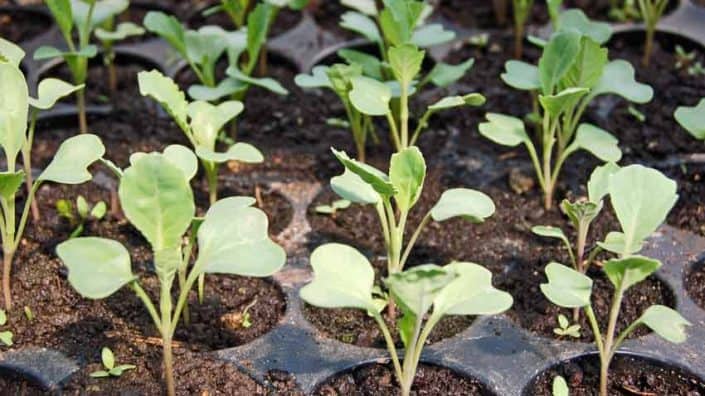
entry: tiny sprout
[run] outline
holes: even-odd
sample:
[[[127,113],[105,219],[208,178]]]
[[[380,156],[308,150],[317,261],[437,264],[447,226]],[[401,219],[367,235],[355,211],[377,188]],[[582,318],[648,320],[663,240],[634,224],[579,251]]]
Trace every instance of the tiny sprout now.
[[[573,324],[571,325],[567,317],[563,314],[559,314],[557,320],[560,328],[554,328],[553,330],[555,334],[561,337],[569,336],[575,338],[580,338],[581,334],[580,333],[581,326],[578,324]]]
[[[630,105],[627,110],[630,115],[643,124],[646,120],[646,115],[635,107],[634,105]]]
[[[688,69],[688,74],[691,76],[701,76],[705,75],[705,68],[702,64],[702,63],[698,61],[690,67]]]
[[[561,376],[556,376],[553,381],[552,386],[552,396],[569,396],[569,388],[565,379]]]
[[[1,332],[0,333],[0,342],[1,342],[7,346],[12,346],[13,344],[13,333],[10,331],[3,331]],[[7,316],[5,310],[0,310],[0,326],[3,326],[7,324]]]
[[[34,320],[34,316],[33,312],[29,306],[24,306],[24,313],[27,320],[31,322],[32,321]]]
[[[514,32],[515,38],[514,57],[517,59],[521,58],[523,54],[523,44],[526,22],[531,13],[534,2],[534,0],[513,0],[514,22]]]
[[[467,40],[467,41],[470,45],[475,46],[481,48],[486,48],[489,42],[489,34],[487,33],[480,33],[482,34],[477,34],[470,36]]]
[[[688,52],[680,45],[676,45],[675,50],[675,54],[676,62],[674,66],[678,70],[680,70],[691,66],[695,60],[696,56],[695,50]]]
[[[252,326],[251,317],[249,310],[258,302],[255,298],[253,301],[246,306],[242,312],[242,322],[241,326],[244,328],[248,328]]]
[[[76,200],[75,207],[75,212],[78,216],[74,215],[74,206],[69,200],[63,199],[56,201],[56,209],[59,216],[68,220],[71,226],[75,227],[68,238],[74,238],[80,236],[84,231],[86,222],[89,220],[93,220],[97,221],[102,220],[107,212],[107,205],[104,201],[100,201],[92,207],[88,203],[82,195],[79,195]]]
[[[348,208],[351,204],[350,200],[341,199],[334,201],[329,205],[319,205],[315,207],[315,212],[319,214],[326,214],[331,215],[333,218],[339,210],[343,210]]]
[[[103,347],[101,353],[101,358],[103,366],[105,370],[96,371],[90,374],[90,377],[94,378],[115,377],[120,377],[125,371],[135,369],[137,366],[130,364],[115,365],[115,358],[113,352],[107,347]]]

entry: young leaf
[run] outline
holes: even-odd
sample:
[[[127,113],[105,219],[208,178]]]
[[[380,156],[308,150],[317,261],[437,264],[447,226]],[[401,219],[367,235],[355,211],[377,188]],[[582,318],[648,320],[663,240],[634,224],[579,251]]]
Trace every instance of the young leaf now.
[[[102,370],[98,370],[89,374],[90,377],[93,378],[105,378],[110,376],[110,373],[107,371]]]
[[[552,262],[547,265],[545,269],[546,275],[548,279],[548,283],[541,284],[540,288],[542,292],[553,304],[567,308],[581,308],[590,305],[590,300],[593,281],[587,276],[577,271],[558,263]]]
[[[384,80],[383,71],[383,63],[376,57],[362,52],[347,48],[343,48],[337,52],[338,56],[345,60],[348,64],[352,65],[356,64],[363,68],[362,69],[364,75],[379,80]]]
[[[341,17],[340,27],[350,30],[359,34],[373,42],[381,42],[382,40],[379,30],[375,22],[367,16],[361,13],[351,11],[347,11]]]
[[[246,75],[236,68],[232,66],[226,70],[226,74],[231,77],[239,81],[264,88],[274,93],[281,95],[287,95],[289,91],[285,88],[277,81],[272,78],[267,77],[263,78],[254,78]]]
[[[24,181],[24,176],[25,176],[23,171],[13,172],[15,173],[7,172],[0,172],[0,196],[7,200],[9,200],[13,198],[21,186]]]
[[[7,159],[15,159],[25,143],[25,135],[27,127],[28,115],[28,87],[25,78],[19,68],[7,63],[0,63],[0,80],[3,86],[3,100],[0,101],[0,133],[0,143]]]
[[[52,108],[58,100],[84,88],[83,84],[76,86],[55,78],[46,78],[40,82],[37,89],[38,95],[37,99],[29,97],[29,105],[40,110],[46,110]]]
[[[109,373],[112,376],[118,377],[122,375],[125,371],[133,369],[137,368],[136,367],[135,365],[127,364],[123,364],[115,367],[110,370]]]
[[[359,176],[348,169],[345,169],[344,174],[331,178],[331,187],[336,194],[348,201],[361,204],[377,204],[381,199],[380,194],[368,183],[363,180]]]
[[[138,82],[141,95],[151,97],[160,103],[174,119],[178,126],[184,131],[189,130],[188,123],[188,103],[183,92],[179,88],[173,80],[165,76],[157,70],[153,70],[148,72],[143,71],[138,73]]]
[[[10,63],[11,65],[19,68],[21,61],[25,57],[25,53],[23,49],[17,45],[5,39],[0,37],[0,61]]]
[[[95,45],[88,45],[76,51],[62,51],[54,47],[48,46],[42,46],[36,49],[33,55],[34,60],[42,60],[56,58],[64,58],[69,60],[77,58],[91,58],[96,56],[98,50]]]
[[[492,273],[478,264],[465,262],[454,262],[444,267],[445,270],[455,272],[458,276],[439,292],[434,301],[434,316],[453,315],[493,315],[501,313],[509,309],[513,303],[513,298],[508,293],[495,289],[492,285]]]
[[[616,289],[625,291],[632,286],[642,281],[659,269],[662,265],[660,261],[641,256],[631,256],[626,258],[612,259],[608,260],[604,266],[604,271],[608,278]]]
[[[653,305],[648,308],[636,322],[648,327],[657,334],[666,340],[673,343],[681,343],[686,341],[687,336],[686,331],[686,327],[692,324],[684,318],[676,311],[668,307],[661,305]]]
[[[653,97],[653,90],[649,85],[638,83],[635,79],[635,71],[633,67],[629,62],[622,60],[614,60],[607,64],[604,69],[602,76],[591,92],[591,96],[594,97],[605,94],[616,94],[632,102],[639,103],[648,103]]]
[[[309,259],[314,272],[314,277],[311,283],[303,287],[300,291],[300,295],[303,300],[312,305],[325,308],[357,308],[376,313],[380,308],[378,303],[372,297],[374,281],[374,272],[371,265],[365,256],[355,249],[346,245],[332,243],[323,245],[314,250]]]
[[[53,159],[37,179],[39,181],[50,181],[65,184],[80,184],[91,180],[92,176],[88,170],[88,167],[103,156],[105,152],[105,148],[100,139],[96,135],[88,134],[84,134],[69,138],[62,143],[59,148]]]
[[[442,267],[432,264],[427,264],[414,267],[403,272],[396,273],[392,274],[384,280],[396,301],[402,306],[413,313],[416,317],[425,315],[433,304],[434,300],[446,286],[459,276],[455,272],[446,270]]]
[[[459,80],[473,67],[475,59],[471,58],[466,61],[457,65],[452,65],[441,62],[437,63],[426,78],[436,86],[442,88],[447,87]]]
[[[333,89],[332,84],[328,76],[328,71],[331,69],[327,66],[322,66],[321,65],[313,67],[311,75],[305,74],[300,74],[295,77],[295,82],[299,87],[306,88],[328,88]]]
[[[13,344],[13,338],[14,334],[10,331],[3,331],[1,332],[0,333],[0,342],[7,346],[12,346]]]
[[[522,61],[511,60],[505,63],[505,72],[501,75],[501,79],[508,85],[519,90],[538,90],[541,86],[540,76],[538,67]]]
[[[144,35],[145,30],[137,24],[130,22],[124,22],[117,25],[114,31],[111,31],[100,28],[96,29],[95,35],[99,40],[109,42],[124,40],[129,37]]]
[[[74,23],[80,28],[88,24],[89,30],[93,30],[94,27],[101,24],[110,18],[121,13],[129,7],[129,0],[93,0],[89,1],[79,0],[71,0],[71,6],[73,14]],[[95,3],[93,11],[90,20],[88,18],[90,3]]]
[[[553,94],[557,85],[575,62],[581,47],[581,36],[578,32],[572,31],[566,32],[559,32],[554,35],[545,48],[538,65],[542,91],[544,95],[549,95]]]
[[[107,206],[105,202],[104,201],[100,201],[93,207],[90,213],[91,217],[97,220],[99,220],[103,218],[107,212]]]
[[[409,147],[397,153],[393,154],[390,163],[389,179],[397,192],[395,196],[395,200],[400,210],[407,213],[417,202],[421,194],[426,174],[426,166],[424,158],[420,151],[417,147]]]
[[[247,18],[247,50],[250,58],[250,62],[259,58],[259,54],[262,47],[266,42],[272,17],[272,15],[275,11],[272,5],[265,3],[257,3],[253,10],[249,14]]]
[[[434,112],[463,106],[481,106],[486,102],[486,98],[482,95],[477,93],[473,93],[463,96],[452,96],[443,98],[437,102],[433,104],[428,107],[429,110]]]
[[[248,84],[233,78],[225,78],[214,87],[207,86],[198,84],[190,86],[187,91],[189,96],[195,100],[199,101],[216,102],[223,98],[245,90]]]
[[[168,42],[182,57],[186,57],[185,29],[177,18],[158,11],[149,11],[146,15],[143,22],[144,27],[149,31],[158,35]]]
[[[58,256],[67,267],[69,272],[68,279],[73,288],[84,297],[92,299],[100,299],[110,296],[126,284],[134,280],[136,276],[132,274],[130,256],[126,248],[118,242],[108,239],[93,237],[80,237],[67,240],[58,245],[56,251]]]
[[[555,118],[559,117],[564,112],[575,107],[575,104],[590,91],[586,88],[568,88],[561,91],[554,95],[539,95],[539,102],[548,114]]]
[[[453,40],[456,36],[454,31],[445,29],[442,24],[428,24],[420,27],[413,32],[410,42],[415,45],[422,48],[426,48],[447,43]]]
[[[479,131],[481,135],[501,145],[513,147],[523,143],[530,143],[530,138],[526,132],[524,122],[518,118],[501,114],[493,113],[488,113],[486,117],[488,121],[479,125]]]
[[[76,203],[76,208],[78,213],[80,217],[84,219],[88,217],[89,211],[89,206],[87,202],[83,196],[79,195],[77,198]]]
[[[199,158],[216,163],[224,163],[230,161],[238,161],[246,163],[263,163],[264,157],[258,149],[249,144],[240,142],[229,147],[227,151],[222,153],[213,151],[200,146],[196,148],[196,154]]]
[[[46,4],[64,36],[69,36],[73,27],[74,21],[72,13],[71,0],[46,0]]]
[[[531,230],[534,234],[545,237],[559,239],[570,249],[570,243],[563,230],[557,227],[549,226],[534,226]]]
[[[103,347],[101,351],[101,358],[103,366],[107,369],[110,370],[115,367],[115,360],[113,352],[107,347]]]
[[[573,87],[592,88],[598,83],[603,73],[605,67],[608,62],[608,50],[602,47],[596,42],[584,36],[581,41],[581,47],[576,61],[568,72],[565,77],[565,81],[567,85]]]
[[[605,162],[617,162],[622,158],[622,153],[618,146],[618,140],[609,133],[591,124],[584,123],[579,125],[575,139],[571,146],[589,151],[596,157]],[[566,152],[573,151],[570,147]]]
[[[444,192],[441,197],[431,210],[431,215],[434,221],[441,222],[454,217],[461,217],[466,220],[476,223],[480,223],[495,213],[495,206],[491,198],[482,192],[463,188],[454,188]]]
[[[354,107],[359,111],[364,114],[375,116],[382,116],[386,115],[390,112],[389,103],[392,97],[392,93],[389,86],[376,80],[362,76],[358,76],[351,79],[353,89],[349,92],[349,97]]]
[[[552,396],[569,396],[569,389],[566,380],[561,376],[556,376],[553,381],[552,386]]]
[[[425,55],[425,51],[419,50],[416,46],[409,44],[392,47],[389,51],[389,61],[391,69],[395,77],[400,84],[408,88],[411,83],[420,72]]]
[[[393,196],[396,192],[394,185],[389,181],[389,177],[382,172],[371,166],[349,158],[347,154],[343,151],[338,151],[333,148],[332,150],[337,159],[349,170],[358,176],[366,183],[370,185],[379,195],[386,196]],[[342,197],[347,199],[347,197]]]
[[[570,9],[561,13],[559,17],[559,30],[575,30],[599,44],[604,44],[608,42],[612,35],[612,29],[608,23],[591,21],[581,9]]]
[[[691,107],[681,106],[683,107],[678,107],[674,115],[677,122],[694,137],[701,140],[705,139],[705,99],[702,99],[697,106]]]
[[[588,196],[590,202],[596,203],[601,201],[609,192],[609,181],[611,176],[620,170],[620,167],[616,164],[612,162],[609,162],[594,169],[587,184]]]
[[[5,310],[0,310],[0,326],[4,326],[7,322],[7,316]]]
[[[348,7],[352,8],[362,13],[372,16],[376,16],[378,12],[376,7],[375,0],[341,0],[341,4]]]
[[[210,207],[198,231],[199,256],[195,266],[206,273],[221,273],[260,277],[269,276],[276,272],[285,264],[286,255],[283,249],[269,238],[267,215],[260,210],[244,204],[252,202],[235,197],[220,200]]]

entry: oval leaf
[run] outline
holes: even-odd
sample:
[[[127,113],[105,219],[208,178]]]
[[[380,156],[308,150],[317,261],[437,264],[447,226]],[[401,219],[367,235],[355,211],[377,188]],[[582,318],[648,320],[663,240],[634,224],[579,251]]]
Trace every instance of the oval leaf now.
[[[434,310],[433,315],[493,315],[501,313],[509,309],[513,303],[513,298],[508,293],[495,289],[492,285],[492,273],[485,268],[475,263],[455,262],[443,267],[447,270],[455,272],[458,276],[437,295],[434,301]]]
[[[431,215],[434,220],[440,222],[456,217],[461,217],[475,223],[480,223],[495,213],[495,206],[491,198],[484,193],[474,190],[463,188],[455,188],[444,192],[439,200],[431,210]]]
[[[93,178],[87,168],[96,161],[103,157],[105,152],[105,148],[100,138],[95,135],[89,134],[84,134],[69,138],[62,143],[59,148],[53,159],[44,171],[39,175],[38,180],[43,181],[51,181],[64,184],[78,184],[86,182]]]
[[[647,309],[637,322],[642,324],[648,327],[657,334],[666,340],[673,343],[681,343],[687,340],[686,327],[692,324],[684,318],[676,311],[668,307],[661,305],[653,305]]]
[[[46,110],[54,106],[58,100],[84,88],[83,84],[76,86],[55,78],[46,78],[39,83],[38,88],[38,95],[37,99],[29,97],[29,104],[37,109]]]
[[[394,186],[397,192],[395,196],[395,200],[399,208],[403,212],[407,212],[415,205],[419,198],[422,191],[426,173],[426,164],[423,156],[417,147],[409,147],[397,153],[393,154],[390,163],[389,179]]]
[[[514,147],[522,143],[530,142],[529,137],[526,132],[524,122],[518,118],[501,114],[493,113],[488,113],[486,117],[488,121],[479,125],[479,131],[481,135],[490,140],[501,145]]]
[[[579,125],[573,145],[578,148],[581,148],[588,151],[601,160],[607,162],[617,162],[622,158],[622,153],[618,146],[618,140],[608,132],[601,129],[591,124],[583,124]]]
[[[617,259],[611,259],[606,262],[604,266],[604,272],[616,288],[622,290],[626,290],[632,286],[644,280],[659,269],[662,265],[660,261],[642,256],[629,256],[629,257]]]
[[[585,275],[568,267],[558,263],[552,262],[546,266],[545,271],[549,282],[540,285],[541,291],[552,303],[564,308],[581,308],[590,305],[590,301],[593,281]]]
[[[389,103],[392,97],[392,92],[389,86],[376,80],[362,76],[356,76],[351,79],[353,89],[349,92],[349,97],[354,107],[363,114],[374,116],[382,116],[386,115],[390,112]]]

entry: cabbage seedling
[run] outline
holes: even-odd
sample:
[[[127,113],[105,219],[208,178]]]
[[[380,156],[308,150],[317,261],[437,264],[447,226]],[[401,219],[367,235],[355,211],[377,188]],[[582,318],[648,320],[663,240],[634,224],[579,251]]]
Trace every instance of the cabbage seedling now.
[[[95,57],[97,53],[97,47],[89,42],[93,30],[108,19],[124,11],[129,5],[129,0],[46,0],[47,5],[56,22],[68,48],[66,51],[49,46],[39,47],[34,53],[34,60],[42,60],[56,58],[63,58],[70,70],[75,85],[84,85],[87,79],[88,59]],[[84,86],[76,92],[80,131],[82,133],[87,133],[86,107]],[[78,37],[78,42],[74,41],[74,28]]]
[[[628,62],[621,60],[608,61],[607,50],[591,38],[594,34],[583,33],[578,29],[570,29],[568,24],[561,23],[561,28],[545,46],[538,66],[518,61],[509,61],[505,66],[506,70],[501,78],[511,87],[536,93],[540,106],[540,125],[536,126],[540,153],[527,132],[523,121],[515,117],[493,113],[487,113],[487,122],[481,124],[479,128],[481,135],[499,144],[512,147],[524,144],[527,148],[544,196],[545,208],[552,208],[555,189],[562,167],[569,156],[579,150],[586,150],[604,162],[618,162],[622,156],[617,139],[608,132],[588,123],[581,123],[581,119],[588,106],[596,97],[607,94],[614,94],[636,103],[646,103],[653,98],[653,90],[649,86],[635,82],[635,70]]]
[[[387,266],[388,274],[394,274],[402,271],[409,256],[418,238],[425,227],[432,221],[442,222],[458,216],[474,223],[481,223],[495,212],[494,204],[490,197],[479,191],[462,188],[451,189],[444,192],[436,204],[426,214],[408,241],[404,245],[404,238],[409,214],[421,196],[426,174],[426,165],[423,155],[417,147],[409,147],[391,156],[389,172],[385,173],[371,166],[349,158],[347,153],[333,149],[333,153],[345,168],[344,174],[331,178],[331,187],[340,197],[353,203],[374,206],[379,217],[387,251]]]
[[[68,238],[74,238],[80,236],[84,230],[86,222],[92,219],[98,221],[102,219],[107,212],[107,206],[104,201],[100,201],[91,207],[84,197],[79,195],[76,200],[75,206],[70,200],[64,199],[58,200],[56,203],[56,209],[59,216],[67,219],[74,229]]]
[[[138,77],[139,87],[142,95],[151,97],[162,105],[189,140],[202,164],[208,185],[210,202],[215,203],[217,199],[218,175],[220,164],[230,161],[239,161],[247,163],[258,163],[263,161],[263,156],[255,147],[249,144],[240,142],[232,145],[224,152],[217,152],[216,147],[218,136],[223,126],[242,112],[244,108],[242,102],[233,100],[214,105],[204,101],[187,102],[184,94],[173,81],[156,70],[146,72],[139,72]]]
[[[143,35],[145,31],[143,28],[131,22],[125,22],[115,25],[114,16],[109,18],[95,31],[95,35],[101,42],[103,53],[103,62],[108,71],[108,84],[111,94],[117,90],[117,75],[114,62],[116,57],[114,47],[115,43],[126,39],[130,37],[139,36]]]
[[[329,215],[334,218],[338,211],[344,210],[351,206],[351,202],[350,201],[343,199],[339,200],[335,200],[329,205],[319,205],[315,207],[315,212],[319,214],[324,214]]]
[[[513,0],[514,30],[515,40],[514,53],[514,57],[519,60],[523,54],[523,45],[526,22],[531,13],[533,6],[534,0]]]
[[[644,53],[642,61],[643,65],[647,67],[649,66],[653,50],[653,44],[657,25],[662,16],[668,4],[669,0],[637,0],[640,12],[645,24],[646,33]]]
[[[552,330],[557,335],[561,337],[568,336],[575,338],[580,338],[580,332],[581,326],[578,324],[570,324],[570,322],[566,316],[562,314],[558,314],[557,320],[559,327]]]
[[[385,339],[402,395],[409,396],[425,343],[434,327],[446,315],[494,315],[505,311],[511,307],[513,300],[509,294],[492,287],[491,274],[488,270],[474,263],[454,262],[443,267],[432,264],[423,265],[389,275],[384,281],[393,299],[404,313],[398,322],[399,334],[405,348],[403,358],[397,350],[390,331],[380,313],[388,301],[379,297],[375,292],[373,268],[365,256],[355,249],[346,245],[331,243],[317,248],[312,254],[310,259],[314,274],[313,281],[301,289],[300,294],[303,300],[312,305],[324,308],[353,308],[362,309],[375,319]]]
[[[101,351],[101,360],[104,370],[100,370],[90,373],[90,377],[94,378],[115,377],[119,377],[126,371],[131,370],[136,368],[136,366],[131,364],[121,364],[116,366],[115,357],[112,351],[107,347],[103,347]]]
[[[690,134],[697,139],[701,140],[705,140],[705,97],[696,106],[690,107],[684,106],[677,108],[674,116],[677,122]]]
[[[650,306],[641,317],[620,333],[616,334],[616,327],[624,295],[629,288],[642,281],[658,270],[662,262],[636,254],[641,250],[645,240],[665,221],[667,215],[677,200],[676,184],[658,171],[638,165],[633,165],[621,169],[605,177],[597,188],[609,197],[622,230],[610,232],[598,245],[603,249],[618,256],[604,263],[603,270],[615,288],[608,321],[606,334],[602,334],[591,305],[592,279],[580,272],[558,263],[553,262],[546,267],[547,283],[541,285],[542,292],[551,302],[561,307],[582,309],[588,318],[601,361],[600,395],[607,395],[607,376],[610,363],[621,344],[631,332],[641,325],[646,326],[670,342],[683,342],[685,338],[684,326],[690,324],[671,308],[659,305]]]
[[[11,309],[11,271],[14,256],[21,242],[28,219],[31,205],[40,186],[47,181],[66,184],[79,184],[91,180],[92,176],[87,170],[88,166],[103,156],[104,148],[99,138],[94,135],[87,134],[70,138],[63,142],[52,160],[38,178],[29,183],[29,190],[18,222],[16,209],[17,195],[23,183],[31,174],[30,155],[37,110],[51,108],[60,97],[72,92],[77,88],[54,78],[43,80],[38,87],[38,98],[30,98],[25,78],[19,68],[19,64],[24,54],[19,48],[2,39],[0,43],[0,80],[4,88],[0,108],[0,127],[2,137],[0,141],[4,154],[6,169],[0,173],[0,234],[3,249],[3,274],[2,287],[5,306],[7,310]],[[22,153],[25,170],[18,169],[17,162],[20,153]],[[28,122],[31,117],[31,124],[28,131]]]
[[[132,272],[130,254],[122,244],[110,239],[91,237],[74,238],[59,244],[56,253],[69,270],[68,281],[85,298],[96,299],[106,298],[125,286],[129,287],[144,304],[162,337],[167,391],[170,396],[175,394],[173,370],[172,343],[174,332],[187,302],[188,295],[200,274],[215,273],[262,277],[270,276],[285,264],[285,251],[268,238],[268,217],[260,210],[252,207],[255,200],[249,197],[231,197],[219,201],[210,207],[204,218],[196,218],[193,194],[189,183],[197,171],[198,159],[187,147],[174,145],[166,148],[163,153],[136,153],[131,156],[129,167],[120,173],[119,198],[126,217],[141,233],[152,247],[155,271],[160,285],[158,304],[154,304],[141,285],[138,276]],[[180,287],[175,306],[172,298],[172,286],[178,273]],[[192,251],[196,247],[199,254],[191,266]]]

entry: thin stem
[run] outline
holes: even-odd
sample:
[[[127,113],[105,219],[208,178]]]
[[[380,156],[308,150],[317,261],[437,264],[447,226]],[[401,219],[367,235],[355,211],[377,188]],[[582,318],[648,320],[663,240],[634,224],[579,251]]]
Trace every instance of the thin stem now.
[[[86,110],[85,93],[85,87],[80,89],[76,92],[79,122],[79,130],[81,134],[86,134],[88,129],[87,122]]]
[[[399,133],[396,124],[396,122],[391,112],[387,112],[386,116],[389,124],[393,142],[395,146],[396,151],[401,151],[402,147],[402,142],[401,144]]]
[[[400,262],[401,268],[404,268],[406,262],[409,256],[411,251],[422,231],[431,219],[431,212],[429,211],[418,226],[410,239],[407,244],[403,254]]]
[[[398,354],[393,339],[387,326],[380,314],[375,312],[373,316],[379,327],[382,332],[384,338],[392,361],[397,379],[401,384],[403,380],[403,374],[402,367],[399,361]]]
[[[408,86],[402,83],[401,89],[400,108],[401,117],[400,121],[401,127],[401,148],[404,149],[409,146],[409,131],[408,124],[409,120],[408,91]]]
[[[418,342],[423,322],[423,315],[418,315],[415,323],[413,335],[406,350],[403,365],[403,381],[401,384],[401,388],[402,396],[409,396],[415,375],[415,365],[414,359],[417,354],[417,349],[420,349]]]
[[[4,301],[6,310],[9,311],[12,307],[11,284],[11,272],[15,251],[11,248],[3,251],[3,277],[2,281]]]
[[[28,198],[31,194],[33,183],[33,178],[31,164],[31,150],[33,143],[34,133],[36,126],[37,117],[38,111],[34,108],[31,112],[31,119],[26,142],[22,149],[23,164],[25,173],[25,184],[27,192]],[[39,221],[40,215],[38,205],[35,200],[31,200],[31,210],[33,221]]]
[[[218,197],[218,165],[209,161],[203,160],[204,167],[208,186],[209,198],[210,205],[213,205],[217,201]]]
[[[39,181],[34,183],[34,184],[25,203],[16,234],[13,234],[13,250],[17,249],[20,242],[26,226],[29,215],[31,204],[35,197],[37,191],[41,184],[41,181]],[[12,215],[8,214],[10,216],[14,219],[14,201],[12,207],[13,212],[8,212],[13,214]],[[12,227],[14,228],[14,221]],[[14,229],[12,230],[14,233]]]
[[[427,110],[422,117],[419,122],[414,132],[410,142],[409,143],[410,146],[414,146],[416,143],[423,129],[427,127],[428,121],[430,117],[434,112],[431,110]]]
[[[605,350],[603,342],[602,337],[597,320],[592,307],[588,305],[588,306],[584,307],[585,313],[592,330],[595,342],[599,353],[601,358],[605,354]]]
[[[199,304],[203,304],[205,292],[205,274],[201,273],[198,278],[197,285],[197,292]]]
[[[375,206],[380,221],[385,242],[385,247],[389,252],[390,246],[390,241],[389,222],[388,222],[383,202],[379,201]]]
[[[150,316],[154,323],[157,328],[161,329],[162,325],[161,319],[152,301],[145,291],[138,282],[135,280],[131,282],[130,281],[129,286],[143,303],[145,306]]]
[[[175,385],[173,371],[172,338],[177,323],[177,321],[172,322],[172,303],[170,287],[171,282],[163,282],[160,292],[160,310],[162,321],[161,332],[163,344],[163,358],[165,373],[164,371],[167,390],[167,394],[170,396],[175,396]]]

